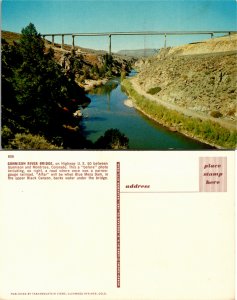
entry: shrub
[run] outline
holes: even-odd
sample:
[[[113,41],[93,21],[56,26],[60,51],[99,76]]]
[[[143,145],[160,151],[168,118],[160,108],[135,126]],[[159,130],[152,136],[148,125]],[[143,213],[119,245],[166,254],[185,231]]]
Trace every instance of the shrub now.
[[[227,113],[228,116],[234,116],[236,112],[236,111],[235,107],[234,109],[230,109]]]
[[[112,149],[116,150],[123,149],[128,149],[128,147],[129,139],[122,133],[117,129],[110,129],[106,131],[104,135],[99,138],[95,143],[95,148],[100,149]]]
[[[151,88],[146,92],[150,94],[153,95],[159,93],[161,91],[161,87],[157,86],[158,87]]]
[[[1,139],[2,147],[5,148],[9,141],[11,139],[15,136],[14,135],[11,129],[5,125],[2,127],[1,134]]]
[[[219,118],[223,116],[222,113],[221,113],[218,111],[212,111],[210,114],[211,116],[215,118]]]
[[[22,134],[18,133],[14,136],[16,137],[9,143],[8,148],[9,149],[18,149],[22,150],[26,149],[30,149],[51,150],[62,149],[64,148],[60,147],[54,145],[50,143],[43,137],[39,135],[26,134],[24,133]]]

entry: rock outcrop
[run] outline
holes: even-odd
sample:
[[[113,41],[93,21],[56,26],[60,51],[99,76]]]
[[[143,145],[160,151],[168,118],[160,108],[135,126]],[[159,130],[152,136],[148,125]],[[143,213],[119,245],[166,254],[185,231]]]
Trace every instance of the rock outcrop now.
[[[70,72],[74,73],[75,80],[80,86],[85,88],[86,91],[100,85],[104,84],[109,78],[119,76],[123,73],[128,74],[131,69],[131,67],[135,60],[130,57],[125,57],[113,54],[110,56],[106,53],[97,52],[91,49],[82,49],[76,46],[73,52],[69,45],[65,45],[63,50],[56,43],[53,48],[50,42],[46,41],[46,51],[51,51],[48,49],[52,48],[54,52],[54,57],[57,62],[64,68],[65,72],[70,73]]]

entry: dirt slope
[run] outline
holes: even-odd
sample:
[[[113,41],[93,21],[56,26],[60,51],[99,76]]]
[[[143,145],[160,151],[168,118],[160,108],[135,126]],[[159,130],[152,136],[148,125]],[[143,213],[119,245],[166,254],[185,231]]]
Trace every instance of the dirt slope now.
[[[174,54],[185,55],[196,54],[213,53],[217,53],[237,50],[237,34],[231,34],[230,36],[226,36],[217,38],[208,39],[201,42],[189,44],[188,45],[170,48],[169,54]]]
[[[230,37],[226,37],[211,39],[202,43],[192,44],[161,50],[158,56],[146,60],[137,64],[140,71],[136,78],[133,79],[135,86],[146,94],[153,94],[152,98],[165,103],[177,106],[178,110],[189,111],[195,113],[195,115],[200,114],[200,117],[209,116],[225,124],[229,123],[232,128],[236,127],[237,115],[236,105],[237,97],[237,35],[231,35]]]

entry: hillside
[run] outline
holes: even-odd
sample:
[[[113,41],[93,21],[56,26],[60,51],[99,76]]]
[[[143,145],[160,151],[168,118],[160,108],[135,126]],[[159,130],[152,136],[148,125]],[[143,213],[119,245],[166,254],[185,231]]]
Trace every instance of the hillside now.
[[[121,55],[112,54],[112,58],[108,57],[108,53],[104,51],[97,50],[75,46],[73,53],[72,50],[72,46],[65,44],[62,50],[60,43],[55,43],[53,47],[51,41],[45,39],[45,51],[46,53],[53,49],[54,53],[54,58],[65,70],[66,73],[72,71],[75,75],[75,81],[82,87],[88,90],[94,87],[105,83],[108,78],[115,76],[120,76],[122,72],[128,74],[131,68],[132,63],[135,61],[134,58]],[[22,34],[6,31],[2,31],[1,36],[3,41],[11,45],[18,42]]]
[[[121,50],[117,52],[117,54],[122,55],[128,56],[131,57],[139,58],[143,57],[147,57],[152,56],[158,53],[159,49],[136,49],[134,50]]]
[[[168,48],[169,52],[168,51],[169,55],[189,55],[193,54],[196,55],[198,54],[223,53],[231,51],[237,51],[237,34],[231,34],[230,36],[226,36],[205,40],[201,42],[188,44],[187,45],[170,48]]]
[[[176,111],[190,117],[199,118],[203,120],[209,120],[231,130],[236,129],[237,115],[236,105],[237,95],[237,87],[236,83],[237,71],[237,35],[233,35],[226,37],[212,39],[196,44],[190,44],[178,47],[162,49],[158,55],[145,60],[141,60],[136,63],[136,67],[140,71],[136,77],[131,80],[133,87],[139,94],[168,108]],[[182,131],[182,126],[174,123],[173,126],[175,130]]]
[[[5,40],[8,43],[12,45],[14,41],[15,42],[18,42],[20,40],[21,34],[13,32],[10,32],[2,30],[1,33],[1,38]]]
[[[146,61],[140,69],[140,72],[134,81],[138,84],[143,91],[148,91],[152,88],[157,88],[158,91],[153,95],[157,98],[165,102],[172,103],[190,110],[210,115],[215,111],[217,111],[222,114],[221,118],[230,121],[236,121],[236,108],[237,90],[236,86],[237,64],[237,35],[234,36],[216,39],[197,44],[187,45],[180,47],[170,48],[167,52],[163,51],[157,56]],[[208,49],[212,50],[207,53]]]

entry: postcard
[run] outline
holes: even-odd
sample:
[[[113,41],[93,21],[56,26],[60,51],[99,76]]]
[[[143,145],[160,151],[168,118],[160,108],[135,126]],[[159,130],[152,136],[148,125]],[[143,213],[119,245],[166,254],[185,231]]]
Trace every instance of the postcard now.
[[[3,0],[1,4],[2,23],[1,40],[1,78],[0,231],[1,254],[0,263],[0,300],[66,299],[153,300],[228,300],[235,298],[235,186],[236,166],[235,153],[237,137],[236,84],[237,54],[236,1],[141,1],[137,0],[123,1],[63,1]]]

